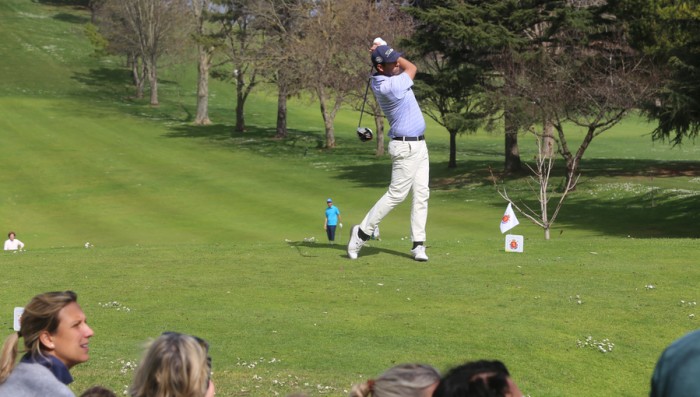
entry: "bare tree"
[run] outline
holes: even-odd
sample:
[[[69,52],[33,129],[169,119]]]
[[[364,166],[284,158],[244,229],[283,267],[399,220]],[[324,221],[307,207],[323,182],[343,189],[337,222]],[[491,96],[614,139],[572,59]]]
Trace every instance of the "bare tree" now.
[[[519,212],[543,229],[545,240],[549,240],[551,228],[555,222],[567,196],[573,189],[577,182],[580,175],[567,174],[565,178],[565,185],[561,191],[556,191],[551,182],[552,173],[555,162],[555,157],[551,156],[553,140],[542,140],[547,133],[545,129],[541,134],[531,131],[536,137],[537,146],[539,150],[535,160],[535,167],[525,164],[531,172],[529,185],[537,200],[539,208],[533,208],[523,201],[517,201],[510,197],[505,186],[498,187],[497,179],[491,171],[492,179],[500,196],[509,203]],[[549,202],[555,196],[559,197],[552,213]]]
[[[220,53],[224,56],[225,60],[216,66],[215,76],[225,81],[234,82],[236,93],[236,122],[233,133],[246,131],[246,126],[244,109],[247,98],[258,82],[258,70],[267,68],[264,63],[271,61],[263,56],[265,43],[263,33],[265,26],[261,24],[253,13],[255,0],[216,0],[222,12],[214,18],[221,27],[221,38]]]
[[[347,96],[357,89],[358,83],[368,76],[365,66],[369,57],[368,50],[372,40],[367,38],[367,29],[357,28],[357,23],[367,11],[363,9],[374,6],[365,0],[346,0],[341,2],[330,0],[318,0],[315,5],[313,17],[309,19],[303,40],[298,43],[297,51],[303,63],[301,76],[304,86],[313,93],[319,103],[324,125],[326,148],[335,148],[334,120],[342,104]]]
[[[546,240],[550,237],[550,230],[568,194],[575,190],[580,174],[581,161],[592,140],[618,123],[629,112],[652,98],[661,82],[651,60],[627,44],[624,26],[605,6],[606,2],[590,1],[569,2],[569,7],[582,13],[573,12],[564,15],[578,17],[579,24],[561,23],[548,45],[538,46],[536,50],[521,54],[511,53],[497,58],[496,68],[504,77],[503,92],[511,102],[519,102],[512,108],[519,109],[517,124],[525,127],[537,137],[539,151],[534,167],[529,167],[536,185],[535,192],[540,208],[536,211],[523,204],[519,206],[502,187],[498,193],[520,212],[544,229]],[[554,150],[564,159],[566,165],[565,182],[558,193],[551,186],[551,174],[555,161]],[[570,130],[584,130],[584,137],[577,147],[569,142]],[[553,194],[558,194],[559,198],[551,216],[548,203]],[[534,126],[541,122],[543,131],[538,132]]]
[[[626,114],[648,100],[655,91],[656,81],[652,67],[642,55],[624,54],[617,50],[601,50],[591,54],[574,53],[569,56],[545,56],[545,71],[550,77],[550,84],[529,86],[535,90],[530,92],[531,98],[545,119],[550,120],[555,132],[553,137],[557,142],[559,152],[565,160],[569,175],[578,174],[580,162],[593,139],[620,122]],[[583,140],[579,143],[577,148],[570,145],[566,132],[571,124],[583,128],[585,132]]]
[[[150,104],[154,106],[158,105],[158,61],[161,56],[169,52],[173,52],[183,48],[182,43],[186,41],[190,31],[190,11],[187,0],[103,0],[102,5],[102,16],[108,20],[108,40],[115,40],[127,55],[135,72],[134,77],[141,76],[139,70],[144,71],[150,87]],[[137,82],[137,97],[139,84]]]
[[[544,121],[545,133],[551,128],[552,134],[544,134],[555,141],[557,152],[566,160],[567,174],[571,176],[578,174],[581,160],[593,139],[614,126],[627,114],[651,98],[655,92],[660,80],[651,60],[628,45],[624,31],[617,25],[615,15],[593,12],[584,14],[598,18],[585,29],[561,28],[557,33],[551,45],[539,47],[533,52],[500,58],[497,68],[505,77],[505,94],[531,106],[517,115],[519,124],[525,126]],[[574,126],[585,131],[584,139],[574,147],[567,137],[567,131],[573,130]]]
[[[134,97],[138,99],[144,98],[143,96],[147,73],[144,62],[141,61],[140,53],[131,40],[129,34],[129,28],[125,19],[120,16],[118,7],[118,3],[101,0],[95,2],[93,6],[93,17],[99,32],[90,32],[90,37],[93,45],[103,47],[106,53],[123,56],[125,60],[125,65],[131,72],[132,81],[135,90]]]
[[[251,12],[256,20],[256,25],[265,33],[265,48],[266,58],[261,61],[264,67],[261,71],[272,81],[277,85],[278,92],[276,138],[286,138],[288,134],[287,127],[287,101],[290,97],[299,93],[302,88],[302,80],[299,75],[303,70],[303,63],[299,56],[294,50],[299,47],[298,43],[302,40],[308,19],[311,17],[314,5],[311,1],[301,0],[256,0],[251,5]]]

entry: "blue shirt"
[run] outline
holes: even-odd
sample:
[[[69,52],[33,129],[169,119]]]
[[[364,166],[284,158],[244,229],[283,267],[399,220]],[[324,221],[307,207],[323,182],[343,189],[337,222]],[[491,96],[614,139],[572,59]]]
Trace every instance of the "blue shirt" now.
[[[390,123],[389,137],[417,137],[423,135],[426,128],[426,124],[422,113],[412,89],[413,81],[407,73],[403,72],[398,75],[391,77],[379,74],[375,74],[371,80],[371,86],[374,94],[383,112]]]
[[[338,221],[338,215],[340,215],[340,211],[339,210],[336,206],[332,205],[330,207],[326,208],[325,213],[326,219],[327,217],[327,225],[329,226],[333,226],[337,225]]]

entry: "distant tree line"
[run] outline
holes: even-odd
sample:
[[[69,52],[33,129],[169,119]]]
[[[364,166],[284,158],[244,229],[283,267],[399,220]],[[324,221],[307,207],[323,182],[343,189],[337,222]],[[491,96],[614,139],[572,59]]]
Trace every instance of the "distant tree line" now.
[[[160,58],[189,59],[195,53],[198,75],[196,124],[211,124],[208,112],[209,76],[231,82],[236,89],[236,123],[232,135],[246,130],[244,107],[249,95],[261,81],[271,83],[277,88],[277,138],[287,137],[287,99],[307,93],[317,99],[324,125],[326,149],[335,147],[334,119],[342,105],[359,108],[371,69],[367,48],[377,35],[405,51],[420,67],[415,88],[426,113],[450,133],[449,167],[456,167],[456,136],[483,128],[504,131],[505,172],[521,171],[518,135],[526,131],[537,135],[546,156],[560,155],[566,161],[567,175],[576,175],[581,159],[593,139],[619,122],[630,111],[639,110],[658,123],[651,137],[676,144],[697,137],[700,126],[700,5],[694,0],[425,0],[415,1],[381,0],[74,0],[92,10],[92,23],[86,30],[97,48],[106,53],[123,56],[132,73],[135,97],[143,97],[147,91],[152,105],[158,105],[158,71]],[[374,118],[379,136],[383,129],[383,116],[372,98],[365,108]],[[570,142],[566,131],[576,125],[587,132],[581,142]],[[383,141],[378,140],[377,154],[383,154]]]

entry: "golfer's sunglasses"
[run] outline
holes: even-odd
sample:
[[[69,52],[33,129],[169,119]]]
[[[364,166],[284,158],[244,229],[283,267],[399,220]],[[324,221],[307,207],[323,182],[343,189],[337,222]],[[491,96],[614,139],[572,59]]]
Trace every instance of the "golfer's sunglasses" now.
[[[212,359],[209,353],[209,346],[208,342],[201,338],[193,335],[189,335],[171,331],[162,332],[162,336],[167,336],[171,335],[180,336],[189,336],[195,339],[195,340],[202,348],[205,351],[207,364],[208,374],[207,385],[211,381],[212,371]]]

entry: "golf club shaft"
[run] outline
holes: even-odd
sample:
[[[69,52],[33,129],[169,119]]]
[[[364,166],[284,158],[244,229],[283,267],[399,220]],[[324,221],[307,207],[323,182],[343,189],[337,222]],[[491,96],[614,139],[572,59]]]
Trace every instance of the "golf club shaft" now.
[[[363,102],[362,102],[360,118],[358,124],[358,128],[362,127],[361,126],[361,122],[364,111],[364,109],[366,102],[371,79],[371,75],[373,68],[372,66],[370,69],[370,77],[368,77],[366,88],[364,95]]]

